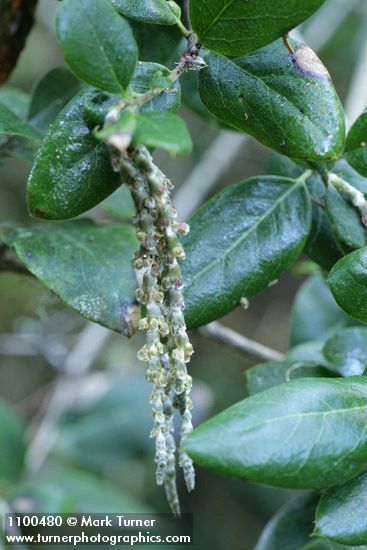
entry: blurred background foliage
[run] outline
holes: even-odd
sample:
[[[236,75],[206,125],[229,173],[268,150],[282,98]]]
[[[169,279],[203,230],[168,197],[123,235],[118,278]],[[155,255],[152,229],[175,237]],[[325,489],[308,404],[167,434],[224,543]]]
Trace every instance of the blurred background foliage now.
[[[1,509],[11,507],[19,511],[60,512],[75,511],[122,512],[151,510],[168,512],[163,491],[155,486],[152,443],[149,439],[151,420],[148,401],[150,386],[145,382],[144,365],[137,361],[136,353],[141,344],[139,336],[130,340],[86,322],[62,304],[33,278],[14,274],[0,273],[0,489]],[[295,493],[222,478],[206,471],[197,469],[197,488],[193,494],[187,495],[181,482],[182,510],[195,513],[195,548],[252,550],[264,525],[274,512]],[[325,7],[300,29],[310,46],[315,48],[331,74],[342,100],[348,104],[355,75],[361,67],[361,51],[366,48],[366,0],[337,0],[327,0]],[[256,362],[249,357],[241,356],[194,333],[192,337],[196,352],[189,366],[194,379],[194,424],[246,396],[244,371]],[[274,286],[252,300],[247,310],[238,309],[224,319],[224,324],[249,337],[281,351],[287,350],[292,302],[309,269],[309,264],[302,257],[295,269],[288,273]],[[17,66],[7,84],[28,92],[47,71],[64,63],[55,40],[53,24],[57,4],[56,0],[39,0],[35,25]],[[190,157],[172,159],[160,152],[158,162],[180,190],[193,168],[217,139],[220,130],[210,126],[192,111],[183,106],[183,115],[188,123],[195,143],[194,151]],[[25,185],[31,162],[6,158],[0,169],[1,187],[0,222],[12,220],[29,224],[25,201]],[[217,160],[221,176],[208,195],[229,183],[267,172],[270,152],[249,138],[240,148],[232,162],[223,169],[220,164],[226,156],[227,150]],[[87,215],[100,219],[113,219],[113,213],[97,208]],[[192,106],[195,99],[190,92],[190,84],[184,82],[186,102]]]

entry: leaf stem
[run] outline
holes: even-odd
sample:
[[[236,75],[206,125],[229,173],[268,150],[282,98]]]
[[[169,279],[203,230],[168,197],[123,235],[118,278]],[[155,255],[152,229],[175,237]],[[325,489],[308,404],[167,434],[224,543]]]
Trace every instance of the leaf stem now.
[[[312,176],[313,172],[313,170],[309,169],[304,172],[298,177],[296,181],[299,182],[305,182],[308,178]]]
[[[363,225],[367,226],[367,202],[365,197],[363,193],[354,187],[339,176],[333,173],[330,173],[328,183],[348,198],[353,205],[357,208],[361,215],[361,220]]]
[[[180,19],[177,19],[176,22],[176,24],[178,28],[183,35],[183,36],[187,38],[191,35],[191,31],[185,27],[185,26]]]

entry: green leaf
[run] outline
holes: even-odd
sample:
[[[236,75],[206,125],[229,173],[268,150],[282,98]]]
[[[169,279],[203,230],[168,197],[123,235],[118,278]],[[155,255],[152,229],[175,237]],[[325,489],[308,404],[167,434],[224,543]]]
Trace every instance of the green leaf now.
[[[226,314],[239,304],[241,297],[249,297],[257,294],[266,288],[280,276],[297,258],[302,250],[310,228],[311,207],[307,191],[303,182],[277,177],[260,177],[244,181],[226,188],[203,205],[190,220],[191,231],[184,240],[187,259],[182,265],[186,303],[185,318],[191,328],[206,324]]]
[[[9,109],[3,104],[0,103],[0,135],[12,136],[16,136],[32,140],[38,141],[41,137],[39,133],[25,122],[22,121],[14,112]]]
[[[367,457],[367,378],[356,376],[342,379],[300,379],[267,390],[238,403],[202,424],[185,439],[184,448],[197,464],[211,469],[219,473],[279,487],[320,489],[343,483],[361,473],[365,468]]]
[[[323,368],[312,362],[300,362],[293,360],[286,360],[282,361],[273,361],[260,364],[245,371],[246,376],[247,390],[249,395],[254,395],[273,387],[290,381],[299,378],[320,378],[330,376],[330,372]]]
[[[367,519],[365,511],[365,505],[367,497],[367,472],[357,478],[350,481],[344,485],[330,489],[322,496],[317,510],[316,517],[315,534],[329,538],[335,541],[349,546],[356,545],[367,544]]]
[[[293,41],[295,53],[292,57],[280,40],[246,57],[230,59],[211,53],[205,59],[209,67],[199,72],[200,92],[203,103],[212,114],[239,131],[250,134],[263,144],[289,157],[314,161],[339,158],[344,146],[345,126],[343,109],[326,69],[313,51],[303,44]]]
[[[99,205],[107,212],[115,217],[125,220],[134,217],[136,212],[133,200],[129,188],[125,185],[123,185]]]
[[[112,3],[118,12],[122,15],[145,23],[163,25],[172,25],[176,24],[177,18],[174,14],[170,6],[170,3],[166,0],[146,0],[142,3],[141,0],[112,0]]]
[[[262,533],[254,550],[300,550],[305,545],[312,542],[311,536],[313,529],[313,525],[315,514],[317,504],[319,500],[319,496],[314,494],[308,494],[299,496],[285,504],[269,522]]]
[[[137,93],[146,93],[152,88],[155,81],[160,77],[163,79],[169,76],[171,72],[169,69],[157,63],[145,62],[139,61],[136,68],[131,84],[131,89]],[[148,112],[167,111],[175,113],[179,110],[181,101],[181,90],[179,81],[177,80],[171,87],[155,97],[151,100],[143,105],[140,112]]]
[[[182,100],[185,105],[206,122],[215,128],[233,129],[211,114],[204,105],[201,100],[199,92],[199,88],[198,75],[197,71],[188,71],[180,77],[180,79],[182,94]]]
[[[321,366],[328,367],[328,363],[326,359],[323,354],[324,340],[315,340],[313,341],[309,341],[291,348],[287,354],[287,359],[294,362],[305,363],[305,362],[310,363],[310,362]]]
[[[190,20],[194,30],[202,44],[209,49],[225,55],[232,56],[244,55],[260,48],[282,36],[308,18],[323,4],[325,0],[311,0],[301,3],[297,0],[284,0],[275,6],[270,4],[267,0],[254,0],[245,2],[241,0],[190,0]]]
[[[312,219],[311,230],[305,246],[305,252],[310,258],[328,272],[333,266],[342,256],[344,251],[335,236],[332,228],[331,223],[323,206],[325,201],[325,186],[320,177],[315,175],[307,179],[307,184],[310,194],[313,199],[312,206]],[[301,175],[302,169],[299,165],[282,155],[272,152],[267,173],[271,174],[289,177],[295,179]],[[335,170],[338,164],[345,161],[338,161],[335,166]],[[338,174],[342,168],[338,166]]]
[[[56,29],[59,43],[68,64],[77,76],[89,84],[110,92],[123,92],[127,87],[134,72],[137,59],[137,47],[131,30],[127,22],[119,16],[108,0],[63,0],[58,11],[56,22]]]
[[[90,125],[83,115],[85,103],[92,97],[95,91],[87,90],[78,94],[63,110],[52,125],[37,155],[28,181],[27,192],[28,207],[33,216],[53,220],[73,218],[97,205],[117,188],[120,184],[120,176],[112,171],[109,149],[92,135]]]
[[[4,87],[0,89],[0,104],[6,107],[16,115],[19,119],[25,120],[28,112],[30,99],[29,94],[20,89],[9,87]]]
[[[29,271],[64,302],[83,316],[113,330],[127,334],[131,332],[131,317],[134,312],[136,280],[130,261],[138,245],[135,236],[134,229],[130,226],[122,224],[106,224],[98,225],[88,220],[80,220],[62,224],[53,225],[41,224],[25,230],[19,230],[18,237],[12,242],[12,246],[19,258]]]
[[[302,343],[314,340],[321,339],[326,340],[335,334],[336,332],[352,323],[351,319],[338,307],[325,281],[321,275],[314,275],[305,282],[298,291],[293,307],[291,326],[290,344],[292,347]]]
[[[343,196],[339,191],[332,186],[329,186],[326,193],[326,208],[334,230],[336,237],[349,248],[353,249],[357,249],[367,245],[367,232],[361,221],[361,217],[357,210],[348,199]]]
[[[364,247],[349,254],[337,262],[331,271],[327,280],[336,301],[343,310],[354,319],[363,322],[367,322],[367,248]]]
[[[351,327],[340,331],[327,341],[323,349],[323,353],[328,363],[330,368],[344,376],[361,375],[367,366],[367,328],[361,327]]]
[[[305,252],[309,257],[328,272],[333,266],[344,254],[345,250],[335,235],[331,222],[325,208],[321,206],[325,204],[325,197],[326,193],[324,184],[319,177],[311,177],[307,183],[310,194],[314,199],[312,206],[312,222],[310,234],[307,242],[305,246]]]
[[[103,126],[107,113],[117,104],[121,102],[121,97],[117,94],[112,94],[95,90],[91,90],[84,104],[84,114],[87,121],[91,126]],[[158,77],[164,79],[172,72],[165,67],[157,63],[143,62],[138,62],[136,69],[129,87],[130,92],[142,94],[151,89]],[[167,111],[176,112],[180,108],[181,96],[180,84],[177,80],[171,87],[153,98],[142,106],[141,112],[162,111]]]
[[[332,171],[347,181],[357,189],[366,194],[367,192],[367,178],[362,176],[344,159],[339,159],[335,164]]]
[[[78,93],[82,85],[70,71],[64,67],[59,67],[52,70],[43,77],[36,85],[32,93],[28,116],[31,125],[41,132],[46,131],[51,123],[68,102]]]
[[[147,112],[139,115],[137,119],[137,126],[133,140],[133,145],[137,145],[142,144],[154,148],[161,148],[166,150],[173,154],[190,154],[192,147],[192,143],[190,135],[183,120],[174,114],[166,112]]]
[[[179,57],[176,52],[179,44],[182,38],[182,35],[176,26],[163,27],[159,25],[155,25],[140,23],[133,20],[128,20],[139,49],[139,59],[143,61],[160,63],[171,66]]]
[[[26,448],[24,435],[25,431],[24,426],[10,406],[4,401],[0,399],[0,445],[1,449],[0,458],[0,488],[4,488],[11,484],[15,483],[19,478],[22,472],[24,463],[24,459]]]
[[[365,177],[367,177],[367,108],[353,125],[348,134],[345,147],[345,157],[352,167]]]
[[[135,132],[137,124],[137,117],[136,113],[126,108],[121,113],[115,123],[107,125],[101,129],[94,132],[95,137],[99,139],[104,140],[112,136],[118,136],[118,139],[126,140],[126,144],[125,151],[131,143],[131,139]]]

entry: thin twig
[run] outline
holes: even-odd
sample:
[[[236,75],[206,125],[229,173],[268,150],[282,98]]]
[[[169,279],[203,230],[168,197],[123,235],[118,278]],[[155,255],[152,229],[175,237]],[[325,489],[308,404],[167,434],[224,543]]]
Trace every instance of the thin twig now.
[[[362,14],[364,21],[365,30],[363,43],[351,82],[347,98],[345,104],[346,117],[347,121],[347,126],[351,126],[366,107],[367,103],[367,24],[367,6]]]
[[[218,322],[213,322],[208,325],[199,329],[199,334],[204,336],[235,350],[262,361],[275,361],[284,359],[284,355],[280,352],[248,338],[229,328],[225,327]]]
[[[57,422],[61,414],[75,402],[80,391],[81,381],[101,352],[112,333],[106,329],[96,324],[88,323],[79,336],[78,341],[65,360],[61,377],[56,384],[51,395],[44,406],[44,416],[35,433],[28,450],[26,461],[29,472],[37,472],[41,468],[53,447],[58,437]]]

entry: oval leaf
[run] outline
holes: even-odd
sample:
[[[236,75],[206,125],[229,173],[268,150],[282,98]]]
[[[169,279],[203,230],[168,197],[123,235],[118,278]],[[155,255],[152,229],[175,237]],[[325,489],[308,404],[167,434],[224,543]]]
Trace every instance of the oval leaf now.
[[[176,24],[177,18],[171,9],[168,0],[144,0],[144,3],[139,0],[112,0],[112,3],[116,9],[121,15],[143,22],[151,24],[168,25],[172,25]]]
[[[319,496],[314,494],[306,494],[298,497],[285,504],[269,522],[266,526],[254,550],[299,550],[312,541],[311,537],[316,508],[317,504],[319,500]]]
[[[312,362],[300,361],[289,359],[282,361],[273,361],[261,364],[246,370],[246,374],[247,390],[249,395],[254,395],[271,388],[298,378],[324,378],[332,375],[328,370]]]
[[[367,321],[367,248],[364,247],[349,254],[337,262],[331,271],[327,280],[336,301],[343,310],[354,319],[366,323]]]
[[[41,139],[41,137],[39,133],[25,122],[22,121],[16,114],[3,104],[0,103],[0,135],[4,135],[15,136],[37,141]]]
[[[131,328],[131,316],[134,312],[136,280],[130,262],[133,255],[138,246],[133,227],[122,224],[97,225],[88,220],[79,220],[63,224],[52,225],[40,224],[28,230],[19,231],[18,237],[13,240],[12,246],[22,262],[28,270],[67,304],[84,317],[116,331],[129,335]]]
[[[108,0],[63,0],[58,12],[56,22],[56,29],[59,43],[68,64],[78,77],[95,87],[112,92],[120,92],[126,89],[134,72],[137,59],[137,48],[133,34],[127,22],[117,13]]]
[[[292,41],[295,51],[294,55],[289,54],[281,40],[246,57],[231,59],[212,53],[205,58],[209,67],[199,72],[200,86],[200,94],[203,102],[210,112],[232,127],[242,132],[250,134],[263,144],[290,157],[314,161],[338,158],[342,152],[344,144],[345,126],[343,109],[326,69],[313,51],[305,45]]]
[[[185,293],[186,304],[185,317],[190,328],[206,324],[226,314],[239,304],[241,297],[248,297],[259,293],[280,276],[295,261],[302,250],[310,228],[311,206],[304,182],[270,176],[251,179],[228,187],[216,195],[199,209],[190,220],[191,231],[184,240],[187,259],[182,265],[183,277],[186,284]]]
[[[82,85],[80,81],[65,67],[59,67],[52,70],[43,77],[36,85],[32,93],[28,116],[31,125],[40,131],[46,131],[51,123],[62,109],[79,91]]]
[[[162,65],[157,63],[139,61],[136,68],[131,84],[131,89],[137,93],[145,93],[153,87],[158,75],[162,78],[168,77],[171,71]],[[181,90],[179,80],[177,80],[171,87],[155,97],[151,100],[143,105],[140,111],[143,112],[148,112],[167,111],[175,113],[178,111],[181,101]]]
[[[51,127],[37,155],[28,181],[27,192],[28,207],[33,216],[48,219],[57,220],[75,217],[100,203],[120,185],[120,176],[112,171],[109,151],[107,147],[93,136],[89,125],[84,116],[84,106],[94,94],[92,89],[77,95],[59,115]]]
[[[223,474],[280,487],[297,488],[327,488],[347,481],[363,471],[367,460],[367,378],[362,376],[342,379],[300,379],[268,390],[251,397],[233,406],[207,421],[185,439],[184,448],[197,464]]]
[[[367,108],[353,125],[348,134],[345,149],[345,156],[349,163],[361,174],[365,177],[367,177]]]
[[[340,331],[327,341],[323,349],[323,354],[330,368],[344,376],[349,376],[362,374],[367,367],[367,328],[363,327],[352,327]]]
[[[367,245],[367,232],[361,221],[361,217],[357,210],[338,190],[331,186],[329,186],[326,193],[326,208],[334,230],[336,237],[350,249],[357,249]]]
[[[186,125],[184,121],[173,113],[165,112],[146,112],[139,115],[137,119],[137,124],[132,144],[137,145],[142,144],[154,148],[160,148],[168,151],[173,154],[189,154],[192,149],[192,141]]]
[[[366,511],[367,489],[367,472],[357,478],[350,481],[342,486],[330,489],[322,496],[317,510],[316,519],[315,534],[332,539],[338,542],[349,546],[363,544],[367,544],[367,518]]]
[[[321,275],[314,275],[307,280],[301,287],[297,293],[293,308],[291,324],[290,346],[294,346],[314,340],[325,340],[329,338],[342,328],[352,323],[352,321],[337,305],[324,279]]]
[[[190,0],[190,20],[194,30],[200,41],[206,48],[222,54],[232,56],[245,55],[260,48],[282,36],[308,18],[323,4],[325,0],[309,0],[301,3],[296,0],[283,0],[275,5],[270,5],[267,0],[225,0]]]

